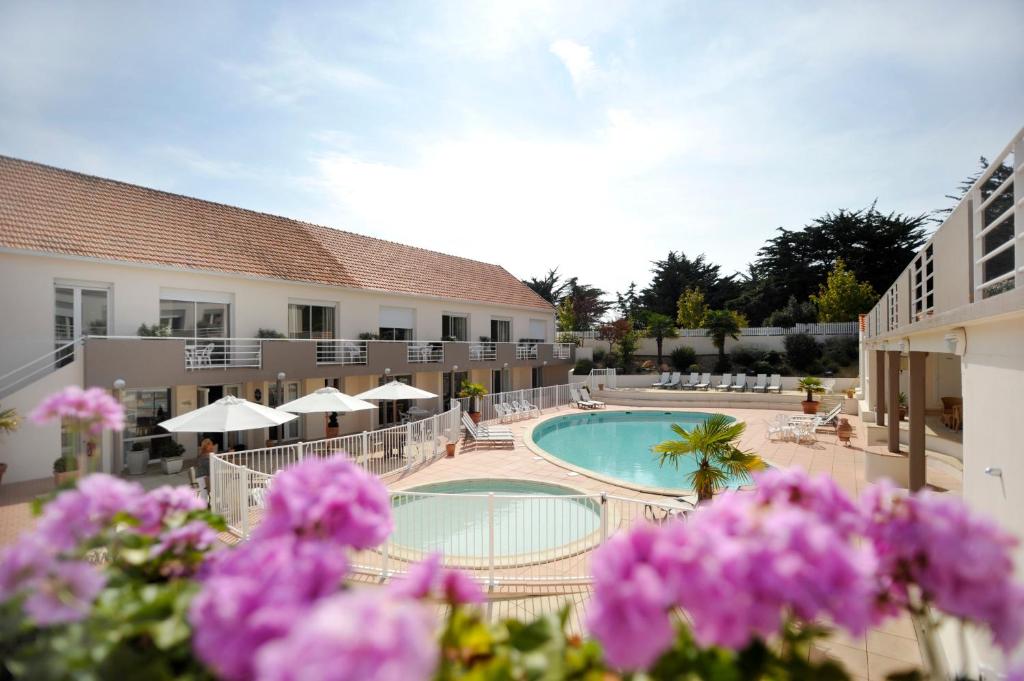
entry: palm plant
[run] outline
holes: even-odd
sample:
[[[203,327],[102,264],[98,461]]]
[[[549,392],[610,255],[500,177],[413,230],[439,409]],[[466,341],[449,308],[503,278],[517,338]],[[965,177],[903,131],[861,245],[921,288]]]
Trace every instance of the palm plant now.
[[[765,468],[765,463],[758,455],[739,449],[737,443],[745,431],[745,423],[733,420],[723,414],[716,414],[687,431],[677,424],[671,425],[678,439],[664,441],[653,446],[651,450],[660,455],[659,462],[662,466],[669,460],[678,468],[679,459],[685,456],[693,456],[697,463],[696,469],[687,475],[687,481],[698,497],[698,502],[710,500],[716,492],[726,487],[732,477],[749,482],[751,473]]]
[[[820,393],[824,392],[824,387],[820,379],[812,376],[808,376],[801,379],[798,383],[799,389],[806,392],[807,402],[814,402],[813,395],[816,393]]]
[[[0,409],[0,433],[9,433],[15,431],[19,424],[19,418],[15,409],[12,408],[8,409]]]
[[[727,336],[735,339],[739,338],[740,327],[736,317],[730,310],[710,310],[705,317],[704,323],[715,347],[718,349],[718,371],[727,371],[725,351],[725,340]]]
[[[662,364],[663,354],[663,342],[665,338],[673,338],[678,335],[676,329],[675,320],[666,315],[655,312],[651,312],[646,315],[645,320],[646,325],[645,332],[646,337],[655,338],[657,353],[657,367],[660,368]]]

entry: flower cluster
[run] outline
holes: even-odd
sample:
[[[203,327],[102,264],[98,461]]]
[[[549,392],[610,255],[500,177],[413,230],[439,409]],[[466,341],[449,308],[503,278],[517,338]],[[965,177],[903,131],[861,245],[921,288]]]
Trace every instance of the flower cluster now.
[[[44,424],[65,419],[77,422],[80,429],[92,436],[98,436],[105,430],[123,431],[125,420],[124,408],[112,395],[102,388],[96,387],[85,389],[72,385],[45,398],[28,416],[36,424]]]
[[[94,547],[128,543],[131,538],[152,545],[147,555],[164,563],[166,575],[187,574],[193,561],[180,560],[189,551],[202,552],[211,547],[217,535],[206,523],[188,520],[188,512],[205,509],[204,503],[187,488],[160,488],[148,493],[140,485],[102,474],[95,474],[82,479],[76,488],[62,492],[43,508],[35,530],[23,535],[0,555],[0,601],[24,596],[23,612],[37,625],[44,626],[80,620],[87,615],[94,599],[104,587],[106,580],[102,571],[86,560],[86,552]]]
[[[829,479],[792,471],[770,471],[757,476],[754,493],[727,493],[688,520],[659,526],[641,526],[617,536],[596,552],[592,565],[595,593],[588,620],[589,629],[604,646],[608,661],[621,668],[642,668],[651,664],[671,646],[674,637],[670,616],[677,607],[689,616],[696,643],[740,650],[755,639],[765,640],[779,633],[789,617],[808,623],[824,618],[854,635],[909,604],[913,586],[926,602],[953,616],[989,626],[997,643],[1009,652],[1024,639],[1024,588],[1013,582],[1012,537],[970,511],[961,501],[934,493],[900,494],[885,485],[873,487],[859,503],[849,498]]]
[[[846,531],[828,523],[828,516],[841,517],[848,509],[840,493],[828,479],[794,480],[774,471],[758,477],[764,491],[757,494],[728,493],[686,523],[674,522],[661,527],[645,526],[613,539],[595,554],[592,566],[596,594],[588,622],[591,630],[605,646],[609,661],[620,667],[637,668],[651,664],[671,643],[670,609],[680,607],[690,615],[697,643],[741,649],[755,638],[766,638],[778,632],[787,614],[809,621],[824,616],[853,632],[862,633],[873,620],[874,571],[876,564],[870,551],[856,547]],[[799,503],[777,503],[776,498],[799,496]]]
[[[893,607],[906,607],[911,601],[911,586],[917,586],[922,600],[955,617],[985,625],[991,630],[996,643],[1009,653],[1024,640],[1024,586],[1014,582],[1012,551],[1018,542],[992,522],[972,512],[960,500],[928,491],[909,495],[882,483],[865,492],[863,503],[869,522],[867,535],[881,563],[880,575],[884,576],[882,601]]]
[[[275,680],[308,678],[353,679],[428,678],[437,663],[436,618],[423,599],[438,596],[452,603],[475,602],[482,598],[478,587],[462,574],[442,569],[436,557],[412,568],[409,578],[386,589],[340,591],[347,572],[346,550],[377,546],[393,528],[388,493],[380,481],[340,456],[329,459],[311,459],[278,473],[267,497],[267,517],[246,545],[212,556],[201,575],[202,589],[193,602],[188,616],[194,628],[193,644],[198,656],[221,677],[231,681],[252,678]]]

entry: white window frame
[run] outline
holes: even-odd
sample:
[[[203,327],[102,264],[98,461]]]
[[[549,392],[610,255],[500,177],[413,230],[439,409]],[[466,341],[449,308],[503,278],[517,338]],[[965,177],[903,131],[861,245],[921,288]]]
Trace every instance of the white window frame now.
[[[464,342],[471,342],[471,315],[468,313],[452,311],[442,310],[441,339],[444,340],[443,316],[464,318],[466,327],[466,337]]]
[[[514,319],[510,317],[492,316],[491,315],[488,326],[488,333],[492,342],[516,342],[515,337],[515,330]],[[498,341],[497,338],[493,337],[492,328],[492,323],[493,321],[508,322],[509,326],[509,336],[508,341]]]

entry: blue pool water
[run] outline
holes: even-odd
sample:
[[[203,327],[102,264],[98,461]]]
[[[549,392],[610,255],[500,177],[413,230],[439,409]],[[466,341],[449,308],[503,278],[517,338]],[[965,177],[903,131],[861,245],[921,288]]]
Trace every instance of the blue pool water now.
[[[489,554],[491,502],[487,493],[493,493],[494,551],[497,558],[522,557],[541,559],[555,552],[592,539],[600,524],[600,506],[598,501],[581,497],[580,492],[561,486],[524,480],[471,479],[425,485],[393,494],[392,503],[395,525],[391,540],[397,546],[418,551],[439,552],[450,557],[486,558]]]
[[[561,416],[541,423],[534,430],[532,436],[536,445],[554,457],[597,474],[633,485],[651,488],[661,488],[681,491],[688,490],[687,474],[696,468],[694,457],[680,457],[678,470],[670,461],[661,467],[657,456],[651,450],[652,445],[677,437],[670,427],[675,423],[688,430],[713,415],[708,413],[675,411],[668,412],[638,411],[634,412],[596,412]],[[730,488],[745,484],[747,480],[733,479]]]

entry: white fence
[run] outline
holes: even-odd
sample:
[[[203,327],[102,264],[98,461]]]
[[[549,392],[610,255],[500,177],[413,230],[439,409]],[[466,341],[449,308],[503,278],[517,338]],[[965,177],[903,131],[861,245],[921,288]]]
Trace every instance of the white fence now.
[[[577,383],[493,393],[484,396],[478,400],[481,421],[491,421],[499,418],[493,405],[509,403],[514,401],[527,402],[538,407],[540,411],[568,406],[573,401],[570,390],[571,386],[577,388],[585,383]],[[474,411],[470,398],[458,398],[461,408],[467,412]]]
[[[799,323],[791,327],[744,327],[740,329],[740,336],[784,336],[800,334],[819,335],[858,335],[858,322],[816,323]],[[708,330],[703,328],[678,328],[677,332],[679,337],[704,337],[708,336]],[[579,332],[559,332],[559,333],[586,340],[600,340],[601,333],[596,330]]]
[[[590,554],[610,536],[639,522],[666,522],[684,518],[683,504],[651,502],[602,494],[585,495],[531,494],[453,494],[393,492],[391,496],[396,528],[383,545],[373,550],[363,551],[353,557],[353,568],[360,572],[385,578],[406,572],[411,564],[435,552],[442,553],[445,566],[461,568],[477,580],[490,585],[524,583],[585,583],[590,581]]]
[[[618,387],[618,381],[616,369],[592,369],[588,377],[588,387],[592,390],[598,390],[606,388],[615,389]]]

